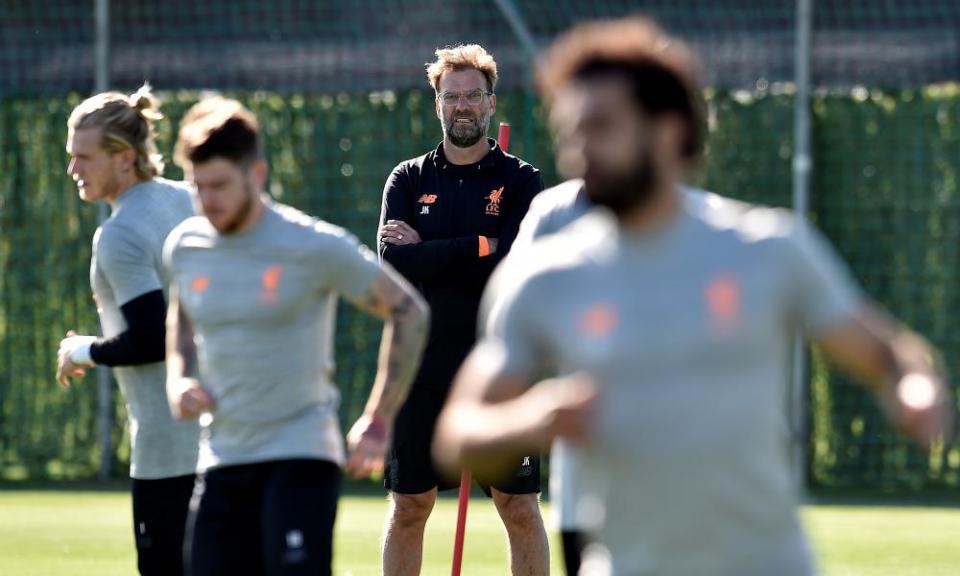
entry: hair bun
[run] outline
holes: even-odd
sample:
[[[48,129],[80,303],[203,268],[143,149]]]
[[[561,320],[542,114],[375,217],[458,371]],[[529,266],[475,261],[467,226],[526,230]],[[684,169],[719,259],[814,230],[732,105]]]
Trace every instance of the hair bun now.
[[[130,106],[139,111],[142,116],[148,120],[158,120],[163,117],[158,110],[158,103],[155,97],[152,93],[150,84],[146,81],[137,91],[129,96]]]

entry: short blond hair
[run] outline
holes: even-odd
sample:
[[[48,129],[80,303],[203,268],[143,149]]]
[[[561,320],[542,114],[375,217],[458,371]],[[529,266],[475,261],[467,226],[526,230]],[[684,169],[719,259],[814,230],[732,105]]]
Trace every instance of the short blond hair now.
[[[472,69],[478,70],[485,76],[489,91],[494,92],[497,81],[497,65],[492,55],[487,52],[483,47],[477,44],[460,45],[435,50],[437,60],[426,64],[426,70],[428,79],[435,92],[439,91],[439,83],[442,76],[445,72]]]
[[[76,130],[87,129],[101,129],[101,148],[109,153],[117,153],[131,148],[136,154],[134,169],[137,176],[142,181],[151,179],[162,174],[164,166],[162,157],[158,152],[155,140],[154,122],[162,118],[157,99],[153,96],[149,83],[145,84],[133,94],[128,96],[118,92],[107,92],[98,94],[85,100],[73,110],[68,120],[68,131],[71,136]]]

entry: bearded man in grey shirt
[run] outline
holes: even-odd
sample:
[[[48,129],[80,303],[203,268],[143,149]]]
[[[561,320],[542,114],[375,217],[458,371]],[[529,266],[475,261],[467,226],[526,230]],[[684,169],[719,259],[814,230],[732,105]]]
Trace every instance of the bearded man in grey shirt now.
[[[199,429],[195,422],[176,422],[169,412],[165,392],[164,346],[167,279],[161,261],[163,244],[170,230],[194,213],[186,184],[160,179],[163,166],[153,141],[153,122],[161,116],[147,85],[132,96],[112,92],[95,95],[77,106],[69,118],[67,150],[71,158],[67,172],[77,183],[82,200],[109,202],[112,213],[94,235],[90,277],[102,326],[103,338],[68,333],[59,348],[57,378],[63,386],[95,364],[111,366],[126,402],[131,442],[131,463],[134,527],[139,572],[144,575],[182,575],[182,544],[188,506],[194,483]]]
[[[556,527],[559,531],[562,556],[566,575],[575,576],[579,571],[583,552],[589,542],[590,524],[583,511],[578,510],[578,498],[591,483],[587,476],[584,463],[577,447],[561,439],[556,439],[550,449],[550,495]],[[522,222],[508,258],[517,258],[537,240],[560,231],[587,213],[592,207],[581,179],[572,179],[544,191],[536,196]]]
[[[600,516],[596,545],[587,548],[581,576],[810,576],[815,569],[798,518],[786,447],[785,394],[792,339],[798,329],[814,341],[831,361],[867,382],[894,424],[925,445],[948,433],[952,414],[947,391],[928,344],[868,303],[821,235],[784,211],[752,206],[681,185],[699,159],[703,138],[703,111],[695,62],[688,50],[649,21],[637,18],[579,26],[558,41],[545,58],[539,79],[551,109],[551,123],[558,137],[558,162],[568,176],[582,176],[591,203],[610,209],[591,211],[567,228],[516,254],[497,272],[485,297],[486,335],[466,361],[440,422],[433,455],[452,471],[460,465],[490,467],[500,456],[544,446],[558,436],[583,444],[585,466],[596,483],[581,496],[593,499]],[[537,382],[550,372],[559,378]]]
[[[267,173],[257,121],[251,112],[236,101],[213,97],[197,104],[184,116],[175,157],[195,184],[203,216],[189,219],[171,233],[164,251],[172,280],[168,335],[168,395],[173,413],[180,418],[204,417],[198,470],[200,474],[188,523],[187,563],[192,574],[330,575],[333,530],[343,464],[357,478],[381,470],[395,416],[406,396],[420,360],[428,324],[427,306],[411,286],[343,229],[268,200],[263,194]],[[365,411],[347,437],[353,454],[345,458],[337,415],[340,395],[332,380],[336,304],[340,296],[385,321],[379,367]]]

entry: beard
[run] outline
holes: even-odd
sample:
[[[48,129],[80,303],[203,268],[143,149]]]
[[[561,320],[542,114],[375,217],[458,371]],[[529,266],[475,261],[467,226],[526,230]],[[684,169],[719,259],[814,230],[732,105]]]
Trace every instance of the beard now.
[[[252,211],[254,206],[255,198],[256,194],[252,186],[249,182],[245,182],[244,186],[245,196],[244,202],[240,207],[235,215],[228,221],[224,225],[218,232],[222,234],[230,234],[236,232],[243,224]]]
[[[490,120],[490,115],[480,115],[470,112],[461,113],[453,112],[443,119],[442,126],[446,137],[450,143],[459,148],[468,148],[474,145],[482,139],[486,137],[488,131]],[[474,121],[464,124],[456,122],[456,118],[469,118]]]
[[[97,201],[109,202],[119,196],[120,184],[118,179],[115,174],[111,173],[104,175],[101,185],[96,187],[85,181],[85,187],[79,191],[81,199],[88,202]]]
[[[629,213],[650,203],[654,196],[657,189],[657,174],[650,154],[644,154],[639,157],[632,170],[623,174],[605,174],[588,171],[584,176],[586,194],[590,201],[595,205],[606,207],[619,216]]]

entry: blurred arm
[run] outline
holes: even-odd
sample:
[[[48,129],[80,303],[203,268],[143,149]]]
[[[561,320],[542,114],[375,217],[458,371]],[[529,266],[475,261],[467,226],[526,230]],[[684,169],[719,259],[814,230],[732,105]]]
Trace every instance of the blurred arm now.
[[[166,367],[167,371],[166,390],[172,415],[178,420],[196,418],[205,411],[211,410],[214,406],[213,398],[199,383],[197,365],[197,351],[194,341],[194,334],[190,320],[183,309],[175,288],[172,288],[167,320],[167,344]]]
[[[388,265],[384,265],[382,271],[365,294],[353,300],[356,306],[385,321],[379,355],[377,374],[363,414],[350,430],[347,440],[353,452],[348,463],[348,470],[356,476],[365,476],[382,468],[389,437],[396,415],[406,398],[418,369],[429,326],[429,311],[427,305],[415,290]]]
[[[939,438],[951,433],[953,408],[950,395],[936,361],[935,351],[923,338],[900,325],[885,313],[871,306],[864,306],[854,317],[820,336],[816,341],[829,360],[842,369],[865,380],[892,422],[922,445],[927,445]]]
[[[462,466],[488,477],[497,477],[509,471],[513,465],[515,456],[536,449],[544,449],[558,436],[577,442],[585,440],[588,434],[591,407],[596,397],[595,387],[583,375],[546,380],[534,384],[530,378],[507,374],[502,355],[493,345],[478,346],[467,359],[456,379],[449,399],[439,418],[432,450],[435,462],[443,472],[454,477]]]

